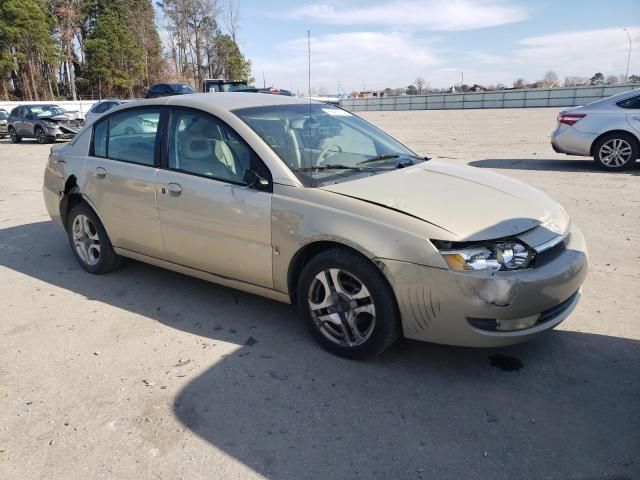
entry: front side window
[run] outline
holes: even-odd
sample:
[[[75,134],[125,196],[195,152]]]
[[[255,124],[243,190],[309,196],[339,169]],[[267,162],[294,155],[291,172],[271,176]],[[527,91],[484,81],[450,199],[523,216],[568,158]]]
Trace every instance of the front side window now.
[[[334,183],[361,176],[397,168],[399,159],[404,167],[410,163],[422,161],[412,152],[394,139],[359,117],[339,108],[324,104],[301,104],[277,105],[240,109],[233,112],[267,143],[280,158],[305,185],[312,186],[324,183]]]
[[[156,140],[161,114],[160,109],[150,108],[128,110],[114,114],[96,123],[94,127],[92,150],[95,156],[144,165],[153,166],[155,162]]]
[[[229,182],[241,184],[245,184],[245,176],[249,170],[256,168],[257,157],[240,136],[224,123],[212,116],[205,113],[188,110],[175,110],[170,123],[168,149],[168,165],[170,169]]]

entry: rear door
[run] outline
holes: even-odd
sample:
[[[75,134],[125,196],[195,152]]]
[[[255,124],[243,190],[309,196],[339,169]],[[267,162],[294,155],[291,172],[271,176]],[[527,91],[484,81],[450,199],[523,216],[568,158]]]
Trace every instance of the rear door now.
[[[156,166],[159,160],[159,127],[163,112],[162,107],[144,107],[122,111],[98,120],[93,127],[93,138],[90,153],[85,162],[84,177],[84,193],[96,210],[107,231],[112,243],[116,247],[147,255],[161,258],[163,254],[162,241],[156,207]],[[124,124],[135,123],[142,117],[155,119],[156,128],[143,131],[131,132],[121,126]]]
[[[209,114],[196,110],[175,108],[168,123],[165,154],[163,154],[163,168],[157,172],[157,202],[162,234],[168,260],[181,265],[268,288],[273,287],[272,270],[271,223],[271,192],[249,187],[245,182],[247,171],[252,170],[271,181],[269,171],[242,138],[223,122]]]
[[[637,132],[640,138],[640,95],[636,96],[617,103],[619,106],[627,110],[627,120],[631,127]]]

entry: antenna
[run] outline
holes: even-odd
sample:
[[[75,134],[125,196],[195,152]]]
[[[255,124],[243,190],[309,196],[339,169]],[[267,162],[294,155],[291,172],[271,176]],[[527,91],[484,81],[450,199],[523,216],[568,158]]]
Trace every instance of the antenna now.
[[[312,109],[311,90],[311,53],[310,34],[310,30],[307,31],[308,47],[308,85],[309,107],[309,117],[307,121],[307,126],[308,130],[307,134],[308,150],[308,160],[312,181],[313,179],[313,172],[311,169],[312,165],[311,156],[311,113]]]

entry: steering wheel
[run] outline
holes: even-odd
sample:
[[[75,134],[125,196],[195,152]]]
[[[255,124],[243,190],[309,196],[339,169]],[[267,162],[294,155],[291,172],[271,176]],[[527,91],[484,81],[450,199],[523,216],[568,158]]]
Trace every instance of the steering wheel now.
[[[329,144],[321,150],[317,158],[317,165],[320,166],[332,155],[343,152],[342,146],[335,144]]]

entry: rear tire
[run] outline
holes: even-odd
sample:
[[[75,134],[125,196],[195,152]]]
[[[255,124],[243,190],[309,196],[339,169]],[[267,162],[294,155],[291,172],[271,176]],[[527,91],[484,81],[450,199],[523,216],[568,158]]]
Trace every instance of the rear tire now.
[[[9,134],[11,142],[11,143],[16,144],[21,142],[22,141],[22,137],[17,134],[16,130],[12,127],[10,127],[9,130]]]
[[[297,289],[297,301],[300,314],[305,320],[312,335],[325,349],[339,356],[354,359],[362,359],[380,354],[394,342],[401,334],[400,318],[393,291],[379,269],[367,259],[347,249],[335,248],[321,253],[310,260],[301,273]]]
[[[594,146],[594,159],[600,168],[610,171],[621,171],[632,167],[640,155],[640,147],[636,138],[630,134],[622,132],[607,135],[601,138]]]
[[[93,274],[104,274],[115,270],[120,266],[121,258],[115,252],[105,229],[94,211],[85,203],[80,203],[73,207],[68,216],[67,223],[68,238],[74,255],[84,270]]]

